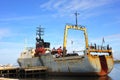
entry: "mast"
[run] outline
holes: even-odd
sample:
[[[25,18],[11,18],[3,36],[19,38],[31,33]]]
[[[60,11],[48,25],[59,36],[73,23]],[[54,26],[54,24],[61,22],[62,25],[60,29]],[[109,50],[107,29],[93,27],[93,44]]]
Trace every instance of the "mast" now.
[[[66,25],[65,29],[64,30],[64,34],[63,47],[63,56],[65,56],[67,49],[66,51],[67,40],[68,30],[70,29],[79,30],[84,32],[85,42],[86,49],[88,49],[88,38],[86,28],[83,26],[78,26],[77,21],[77,16],[80,14],[76,12],[75,14],[76,20],[76,25]]]
[[[38,28],[37,26],[36,34],[36,38],[37,36],[40,40],[41,38],[44,34],[44,28],[41,27],[41,24]]]
[[[76,10],[75,16],[76,20],[76,28],[78,25],[78,19],[77,18],[79,14]]]
[[[42,37],[44,34],[44,28],[41,27],[41,24],[38,28],[37,26],[36,35],[36,49],[38,47],[42,47],[44,44],[44,39],[43,41]]]
[[[49,49],[50,47],[50,43],[49,42],[45,42],[43,38],[42,37],[44,34],[44,27],[43,29],[40,25],[38,28],[37,26],[36,35],[36,43],[35,56],[39,56],[39,53],[45,54],[46,48]]]

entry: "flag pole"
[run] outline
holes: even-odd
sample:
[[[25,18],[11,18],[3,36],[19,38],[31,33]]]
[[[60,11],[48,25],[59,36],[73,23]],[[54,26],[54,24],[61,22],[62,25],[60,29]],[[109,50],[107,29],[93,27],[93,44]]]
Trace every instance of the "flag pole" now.
[[[102,43],[101,48],[102,48],[104,43],[105,43],[104,37],[103,36]]]

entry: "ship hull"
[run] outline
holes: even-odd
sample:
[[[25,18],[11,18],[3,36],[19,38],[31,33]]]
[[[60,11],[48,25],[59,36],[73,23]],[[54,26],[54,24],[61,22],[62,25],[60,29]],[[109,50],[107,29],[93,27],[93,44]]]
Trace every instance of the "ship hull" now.
[[[41,66],[45,66],[49,69],[48,70],[49,75],[93,75],[102,76],[106,75],[110,72],[111,72],[112,69],[114,64],[113,61],[112,57],[110,56],[104,56],[106,55],[98,56],[89,55],[79,56],[72,56],[66,57],[56,58],[52,58],[54,57],[50,54],[47,54],[43,55],[40,57],[27,58],[21,59],[19,57],[18,62],[21,67],[26,67]]]

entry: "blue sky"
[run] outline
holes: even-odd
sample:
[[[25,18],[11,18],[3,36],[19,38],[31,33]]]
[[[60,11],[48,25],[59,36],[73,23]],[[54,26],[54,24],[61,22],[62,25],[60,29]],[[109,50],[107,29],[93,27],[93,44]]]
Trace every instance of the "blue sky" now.
[[[0,64],[9,64],[7,63],[17,64],[17,58],[19,57],[20,53],[24,48],[25,44],[25,40],[27,40],[27,46],[31,46],[33,47],[35,46],[36,28],[40,25],[45,28],[45,33],[44,37],[45,41],[47,41],[51,42],[51,48],[54,47],[58,47],[63,44],[63,38],[64,28],[66,24],[66,23],[75,24],[75,18],[74,14],[77,10],[80,14],[78,17],[78,24],[86,26],[88,34],[89,44],[94,43],[101,45],[103,36],[105,40],[105,45],[108,44],[113,47],[114,55],[115,59],[120,59],[120,55],[119,57],[120,51],[120,23],[120,1],[118,0],[0,0],[0,56]],[[82,32],[74,31],[70,30],[69,32],[70,36],[68,36],[68,49],[72,49],[71,46],[74,46],[70,44],[71,40],[74,42],[75,49],[83,47],[84,43],[82,43],[83,39]]]

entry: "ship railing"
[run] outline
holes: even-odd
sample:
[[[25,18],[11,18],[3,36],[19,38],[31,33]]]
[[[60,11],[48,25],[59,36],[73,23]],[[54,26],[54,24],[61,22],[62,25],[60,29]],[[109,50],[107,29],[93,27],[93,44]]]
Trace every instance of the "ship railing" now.
[[[97,52],[98,53],[95,52],[91,52],[90,54],[95,56],[98,55],[104,55],[109,56],[110,54],[106,52],[107,53],[103,52],[105,53]]]
[[[85,50],[74,50],[73,53],[77,53],[79,56],[83,56],[85,52]]]
[[[95,54],[105,55],[112,55],[112,48],[108,46],[110,45],[104,46],[102,46],[94,44],[95,45],[90,45],[88,49],[89,53],[93,55],[93,54],[97,55]],[[103,54],[101,54],[101,53],[102,53]]]
[[[71,26],[75,26],[76,27],[76,25],[69,23],[68,23],[65,25]],[[83,28],[81,27],[85,28],[85,26],[83,25],[77,25],[77,26]]]
[[[112,50],[111,46],[110,48],[109,45],[105,46],[95,45],[97,44],[92,45],[92,43],[89,47],[90,51],[91,49],[98,50]]]

